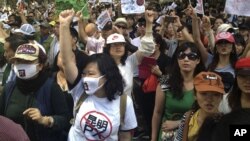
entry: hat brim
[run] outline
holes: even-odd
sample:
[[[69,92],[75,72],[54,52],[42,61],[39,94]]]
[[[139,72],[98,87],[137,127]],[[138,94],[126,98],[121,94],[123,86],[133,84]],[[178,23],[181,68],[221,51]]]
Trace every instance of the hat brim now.
[[[10,59],[10,62],[14,62],[18,59],[29,61],[34,61],[38,59],[37,57],[33,56],[29,56],[25,54],[19,54],[21,55],[16,55]]]
[[[222,94],[226,93],[225,92],[224,89],[209,85],[199,85],[195,86],[196,91],[201,92],[216,92]]]
[[[246,76],[250,76],[250,68],[246,68],[244,69],[240,69],[236,70],[237,75]]]
[[[16,29],[15,28],[14,33],[21,33],[29,36],[33,36],[35,34],[30,34],[25,32],[20,29]]]
[[[234,44],[232,43],[236,43],[235,42],[228,39],[220,39],[215,42],[217,45],[217,43],[224,40],[228,42]]]

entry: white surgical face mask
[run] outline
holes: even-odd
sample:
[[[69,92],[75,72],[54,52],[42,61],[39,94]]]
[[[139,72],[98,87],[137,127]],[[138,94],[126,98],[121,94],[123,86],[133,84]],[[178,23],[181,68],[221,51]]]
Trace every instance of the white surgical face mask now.
[[[35,76],[39,71],[37,71],[37,65],[39,64],[15,64],[14,67],[14,71],[17,77],[21,79],[29,79]]]
[[[99,82],[99,80],[103,77],[105,76],[101,76],[97,78],[89,77],[85,77],[82,79],[84,87],[85,93],[89,95],[93,95],[96,91],[100,89],[104,84],[103,84],[100,86],[98,86]]]

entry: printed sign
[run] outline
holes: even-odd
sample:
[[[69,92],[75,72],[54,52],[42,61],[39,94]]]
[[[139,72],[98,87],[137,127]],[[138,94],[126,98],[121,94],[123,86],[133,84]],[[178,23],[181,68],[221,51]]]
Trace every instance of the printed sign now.
[[[143,13],[145,12],[145,8],[144,3],[145,5],[145,0],[121,0],[121,9],[123,14],[130,14]]]
[[[249,0],[227,0],[226,3],[225,8],[225,12],[231,14],[245,16],[250,16],[250,11],[249,9],[250,5]]]
[[[204,15],[203,1],[204,0],[197,0],[197,3],[195,9],[196,13],[203,14]]]
[[[106,24],[108,21],[112,21],[110,16],[108,10],[106,10],[102,12],[98,17],[96,23],[97,24],[99,29],[103,29]]]

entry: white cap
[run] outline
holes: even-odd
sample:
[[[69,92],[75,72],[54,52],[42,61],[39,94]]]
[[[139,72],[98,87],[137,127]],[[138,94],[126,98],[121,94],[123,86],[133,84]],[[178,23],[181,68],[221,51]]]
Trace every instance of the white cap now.
[[[107,44],[116,43],[125,43],[126,42],[124,36],[120,34],[115,33],[110,35],[109,35],[107,39]]]
[[[29,24],[24,24],[18,29],[14,30],[15,33],[22,33],[26,35],[33,36],[35,33],[36,32],[33,26]]]
[[[228,24],[221,24],[217,29],[217,34],[222,32],[226,32],[229,30],[227,29],[233,28],[232,25]]]

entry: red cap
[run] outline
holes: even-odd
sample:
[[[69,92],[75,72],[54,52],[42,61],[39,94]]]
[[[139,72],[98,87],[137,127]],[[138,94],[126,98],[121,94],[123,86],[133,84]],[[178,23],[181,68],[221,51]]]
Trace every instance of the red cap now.
[[[217,34],[215,38],[215,43],[216,43],[221,40],[226,40],[231,43],[235,43],[235,41],[233,35],[229,32],[221,32]]]
[[[250,75],[250,57],[246,58],[239,59],[236,63],[235,67],[237,74],[238,75]]]

